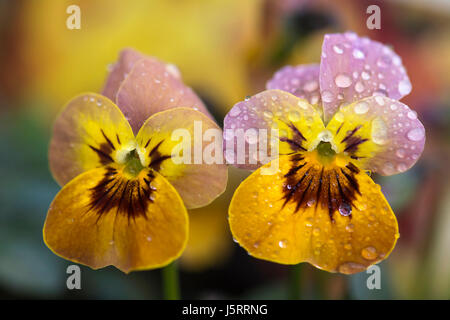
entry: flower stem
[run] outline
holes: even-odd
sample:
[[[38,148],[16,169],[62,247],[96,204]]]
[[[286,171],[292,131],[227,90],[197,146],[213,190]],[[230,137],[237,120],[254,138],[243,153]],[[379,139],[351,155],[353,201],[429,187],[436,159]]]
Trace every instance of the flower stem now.
[[[168,265],[162,269],[164,300],[180,300],[179,278],[178,271],[178,267],[176,261]]]
[[[290,267],[288,281],[289,281],[288,286],[288,293],[289,299],[294,300],[299,300],[300,298],[300,280],[301,268],[302,270],[301,264],[297,264]]]

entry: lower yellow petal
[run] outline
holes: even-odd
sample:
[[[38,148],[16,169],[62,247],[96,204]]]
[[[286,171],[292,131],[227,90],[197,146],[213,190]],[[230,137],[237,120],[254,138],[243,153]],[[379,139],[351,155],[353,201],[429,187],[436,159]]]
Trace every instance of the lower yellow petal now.
[[[143,170],[133,179],[125,178],[121,168],[111,166],[91,170],[80,175],[67,184],[58,194],[50,206],[44,228],[44,240],[48,247],[56,254],[66,259],[89,266],[94,269],[112,265],[125,272],[136,270],[157,268],[166,265],[180,256],[186,244],[188,235],[188,219],[186,210],[180,197],[173,187],[160,174],[148,169]]]
[[[279,171],[274,175],[260,175],[261,168],[256,171],[242,183],[236,191],[229,208],[229,217],[230,227],[234,237],[252,256],[262,259],[284,264],[296,264],[302,262],[308,262],[323,270],[348,274],[359,272],[387,257],[395,245],[398,235],[398,227],[396,219],[389,205],[380,191],[380,187],[373,182],[370,177],[351,164],[342,164],[335,161],[325,166],[317,161],[315,151],[303,155],[283,156],[279,158]]]

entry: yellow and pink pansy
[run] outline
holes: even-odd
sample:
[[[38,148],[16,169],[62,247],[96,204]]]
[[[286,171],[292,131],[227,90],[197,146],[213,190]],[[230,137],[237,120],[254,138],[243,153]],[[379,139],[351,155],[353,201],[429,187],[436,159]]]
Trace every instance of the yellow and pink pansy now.
[[[49,151],[50,168],[56,180],[63,188],[56,196],[49,209],[44,228],[44,240],[48,247],[56,254],[66,259],[89,266],[95,269],[112,265],[125,272],[162,267],[179,257],[184,250],[188,237],[188,220],[187,209],[206,206],[225,190],[227,179],[227,167],[222,164],[190,164],[175,160],[171,150],[180,142],[170,139],[174,129],[186,129],[194,137],[194,121],[202,121],[202,134],[209,129],[220,130],[216,123],[212,120],[204,105],[191,89],[183,84],[179,71],[173,66],[131,50],[123,50],[118,61],[112,68],[102,95],[94,93],[82,94],[72,99],[64,108],[56,120]]]
[[[226,158],[238,167],[255,170],[236,190],[229,208],[229,224],[234,237],[245,250],[254,257],[284,264],[307,262],[323,270],[348,274],[359,272],[387,257],[393,249],[399,236],[397,220],[379,187],[365,171],[375,172],[384,175],[391,175],[406,171],[417,161],[424,147],[425,131],[415,112],[398,100],[411,91],[411,84],[399,56],[383,44],[348,33],[325,35],[320,65],[288,66],[277,72],[267,84],[267,90],[236,104],[224,119],[224,147]],[[278,154],[271,154],[273,160],[269,163],[253,150],[261,150],[262,141],[247,133],[262,130],[269,131],[275,128],[279,143]],[[245,162],[237,163],[238,130],[245,131]],[[262,170],[271,167],[279,168],[271,174],[262,174]]]

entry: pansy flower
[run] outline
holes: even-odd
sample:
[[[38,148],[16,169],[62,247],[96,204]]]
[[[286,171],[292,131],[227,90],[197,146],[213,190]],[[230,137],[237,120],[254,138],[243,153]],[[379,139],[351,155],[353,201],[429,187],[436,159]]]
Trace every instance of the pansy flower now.
[[[325,35],[320,65],[284,66],[267,84],[267,90],[236,104],[224,119],[224,146],[227,159],[232,160],[238,167],[257,170],[241,183],[234,195],[229,208],[229,222],[234,238],[254,257],[284,264],[307,262],[323,270],[348,274],[359,272],[387,257],[393,249],[399,236],[397,220],[379,187],[369,176],[369,172],[391,175],[406,171],[417,161],[424,147],[425,131],[415,112],[398,100],[411,91],[411,84],[400,59],[387,45],[349,33]],[[265,165],[259,154],[249,152],[261,148],[261,140],[255,137],[259,129],[267,130],[277,129],[279,142],[279,156]],[[237,163],[238,129],[245,130],[245,163]],[[271,175],[261,171],[266,168],[277,168]]]
[[[180,256],[188,240],[188,218],[186,208],[204,207],[224,191],[227,179],[227,170],[224,164],[189,164],[176,158],[194,149],[194,121],[201,121],[201,138],[207,129],[221,130],[210,117],[204,105],[191,89],[184,85],[176,67],[142,55],[132,50],[123,50],[118,62],[113,66],[102,95],[93,93],[82,94],[72,99],[64,108],[56,120],[49,152],[50,168],[57,182],[64,187],[56,196],[49,209],[44,228],[44,239],[49,248],[58,255],[66,259],[89,266],[95,269],[112,265],[125,272],[164,266]],[[192,149],[176,153],[171,152],[180,142],[172,139],[172,132],[177,129],[185,129],[190,135]],[[210,145],[204,142],[203,149]]]

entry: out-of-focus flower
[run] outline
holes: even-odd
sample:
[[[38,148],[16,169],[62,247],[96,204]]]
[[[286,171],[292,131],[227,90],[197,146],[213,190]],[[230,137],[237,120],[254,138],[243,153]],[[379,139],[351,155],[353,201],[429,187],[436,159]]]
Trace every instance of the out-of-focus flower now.
[[[184,157],[171,152],[179,142],[172,140],[172,132],[177,129],[185,129],[190,133],[191,145],[194,149],[194,120],[202,123],[201,134],[210,129],[220,130],[217,124],[200,111],[207,112],[205,107],[192,90],[184,85],[176,68],[131,50],[124,50],[116,65],[112,69],[102,95],[91,93],[83,94],[71,100],[57,118],[49,151],[50,168],[57,182],[64,186],[50,206],[44,228],[44,240],[51,250],[66,259],[87,265],[95,269],[112,265],[125,272],[164,266],[180,256],[188,239],[188,218],[186,208],[198,208],[208,204],[224,191],[227,179],[227,167],[221,164],[188,164],[175,157]]]
[[[116,54],[122,47],[132,47],[176,64],[183,72],[184,80],[216,105],[223,108],[227,105],[231,105],[248,91],[246,68],[248,50],[258,38],[257,31],[261,4],[261,0],[209,0],[155,1],[139,0],[128,2],[117,0],[73,0],[40,2],[24,1],[21,6],[20,15],[16,20],[22,22],[16,29],[16,41],[20,41],[13,77],[19,71],[23,78],[19,82],[25,89],[21,94],[42,99],[52,106],[57,106],[71,98],[76,93],[94,89],[98,92],[105,75],[105,69],[98,69],[99,65],[106,65],[115,59]],[[81,30],[66,29],[66,7],[74,4],[79,5],[81,12]]]
[[[406,171],[416,162],[424,147],[425,131],[415,112],[397,100],[410,93],[411,85],[400,57],[388,47],[350,32],[343,34],[325,35],[320,65],[284,67],[267,84],[267,90],[235,105],[225,118],[225,150],[236,149],[236,130],[278,129],[280,143],[279,158],[265,165],[260,160],[256,165],[252,160],[258,160],[249,145],[258,143],[258,139],[246,139],[245,164],[235,164],[240,167],[257,170],[238,187],[230,205],[229,218],[232,234],[250,254],[258,258],[286,264],[295,264],[305,261],[327,271],[349,274],[359,272],[387,257],[394,247],[399,235],[396,218],[380,189],[364,171],[369,170],[386,176]],[[272,175],[261,172],[273,168],[274,161],[278,170]]]

